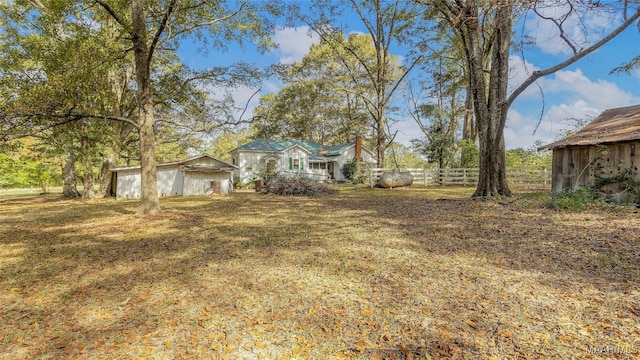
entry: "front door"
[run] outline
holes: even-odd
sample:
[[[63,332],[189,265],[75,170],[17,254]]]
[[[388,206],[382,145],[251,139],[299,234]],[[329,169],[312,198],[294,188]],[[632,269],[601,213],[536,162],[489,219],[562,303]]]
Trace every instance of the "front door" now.
[[[335,179],[334,174],[334,164],[333,162],[329,162],[328,164],[327,162],[327,170],[331,179]]]

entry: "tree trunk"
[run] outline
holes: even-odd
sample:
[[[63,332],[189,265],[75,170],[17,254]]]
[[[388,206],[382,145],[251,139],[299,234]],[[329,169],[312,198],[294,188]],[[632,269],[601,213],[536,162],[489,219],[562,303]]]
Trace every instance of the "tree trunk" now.
[[[384,115],[378,114],[380,116],[377,120],[376,128],[377,138],[377,167],[384,168],[385,164],[386,137],[385,122]]]
[[[94,190],[94,182],[93,165],[91,160],[90,151],[90,140],[86,138],[82,138],[81,142],[83,161],[83,174],[82,178],[83,186],[83,190],[82,199],[86,200],[93,199],[95,195]]]
[[[479,4],[475,1],[464,9],[466,15],[462,32],[468,64],[469,80],[478,130],[480,155],[479,162],[479,180],[473,197],[512,196],[511,191],[508,186],[506,175],[505,147],[503,134],[508,107],[507,102],[507,86],[509,66],[508,61],[512,27],[512,10],[511,0],[503,0],[497,3],[495,25],[491,37],[491,55],[489,73],[488,78],[485,71],[483,32],[479,22]]]
[[[151,213],[155,213],[160,210],[157,183],[153,121],[153,104],[148,104],[141,109],[140,119],[142,123],[139,131],[140,145],[141,185],[141,195],[139,207],[137,212],[142,214]]]
[[[481,133],[480,140],[479,177],[477,187],[472,197],[480,197],[511,196],[512,194],[507,184],[506,171],[505,144],[502,136],[498,139],[491,139]]]
[[[101,198],[105,198],[110,196],[109,192],[112,185],[112,173],[110,169],[115,163],[113,155],[107,155],[103,160],[100,172],[100,184],[98,192],[96,193],[96,197]]]
[[[65,160],[65,162],[62,168],[63,176],[63,198],[77,198],[81,196],[77,189],[76,185],[75,170],[75,157],[72,151],[69,151]]]
[[[147,43],[146,28],[146,18],[143,0],[132,0],[132,38],[135,61],[136,80],[137,84],[138,112],[141,177],[141,196],[137,213],[157,213],[160,209],[157,182],[155,151],[154,118],[154,111],[150,70],[151,62],[150,50]]]
[[[463,124],[462,140],[469,140],[475,143],[478,141],[478,134],[474,120],[473,111],[474,113],[473,105],[473,101],[470,88],[467,85],[467,93],[465,97],[465,106]]]
[[[478,133],[474,117],[473,101],[471,91],[469,86],[467,86],[467,92],[465,98],[465,106],[463,122],[462,140],[475,145],[478,143]],[[474,152],[472,148],[464,146],[461,151],[461,167],[466,168],[475,167],[479,165],[472,161]]]

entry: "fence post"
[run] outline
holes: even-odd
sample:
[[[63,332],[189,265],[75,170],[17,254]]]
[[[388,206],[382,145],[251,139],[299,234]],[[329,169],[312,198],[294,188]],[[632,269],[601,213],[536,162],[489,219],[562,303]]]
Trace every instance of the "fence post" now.
[[[370,188],[373,188],[373,168],[370,168],[369,170],[370,184]]]

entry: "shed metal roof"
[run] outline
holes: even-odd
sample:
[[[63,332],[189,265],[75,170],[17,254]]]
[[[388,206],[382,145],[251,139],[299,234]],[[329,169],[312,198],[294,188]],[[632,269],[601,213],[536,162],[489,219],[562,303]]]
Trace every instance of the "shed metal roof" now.
[[[581,130],[566,138],[541,147],[538,149],[551,149],[562,148],[570,146],[585,146],[621,142],[627,141],[640,140],[640,105],[631,106],[611,109],[606,110]]]
[[[219,162],[223,165],[217,169],[221,170],[225,170],[231,171],[237,168],[237,166],[228,163],[224,161],[214,157],[207,154],[201,154],[185,159],[171,162],[161,163],[156,164],[156,167],[160,167],[176,165],[181,165],[191,161],[196,160],[202,158],[209,158]],[[116,167],[109,170],[113,171],[130,170],[137,169],[141,169],[140,165],[136,165],[138,166]]]

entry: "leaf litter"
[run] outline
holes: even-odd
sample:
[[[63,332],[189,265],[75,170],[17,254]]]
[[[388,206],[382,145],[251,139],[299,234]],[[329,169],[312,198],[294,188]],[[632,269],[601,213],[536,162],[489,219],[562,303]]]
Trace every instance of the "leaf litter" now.
[[[640,220],[632,208],[594,208],[578,213],[547,210],[538,196],[505,203],[489,201],[439,200],[437,190],[379,191],[358,188],[319,198],[284,197],[239,193],[226,197],[163,198],[163,213],[135,217],[136,202],[110,200],[90,202],[22,200],[2,202],[0,219],[0,359],[90,358],[95,359],[143,358],[156,359],[216,358],[221,359],[495,359],[636,358],[640,350]]]

